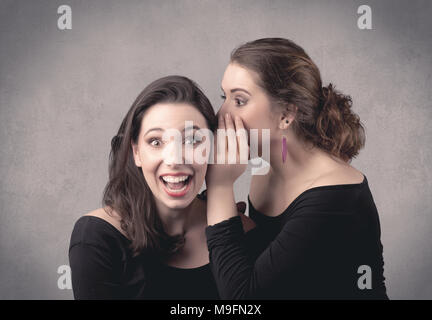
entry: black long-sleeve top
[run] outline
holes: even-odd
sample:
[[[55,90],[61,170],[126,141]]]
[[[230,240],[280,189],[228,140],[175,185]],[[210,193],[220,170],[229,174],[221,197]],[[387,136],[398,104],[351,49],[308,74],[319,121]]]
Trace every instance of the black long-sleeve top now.
[[[244,235],[240,218],[237,216],[208,227],[206,233],[210,256],[210,264],[222,299],[388,299],[384,282],[383,267],[383,247],[380,240],[380,224],[377,210],[365,176],[363,183],[316,187],[307,190],[298,196],[283,213],[275,217],[268,217],[254,209],[249,199],[250,216],[256,223],[258,227]],[[365,265],[370,267],[370,273],[364,269]],[[371,288],[366,287],[371,278]]]
[[[219,299],[217,288],[208,264],[196,268],[186,269],[172,267],[144,254],[133,257],[129,239],[108,222],[100,218],[92,216],[83,216],[76,221],[71,237],[69,251],[69,258],[72,274],[72,285],[75,299],[169,299]]]

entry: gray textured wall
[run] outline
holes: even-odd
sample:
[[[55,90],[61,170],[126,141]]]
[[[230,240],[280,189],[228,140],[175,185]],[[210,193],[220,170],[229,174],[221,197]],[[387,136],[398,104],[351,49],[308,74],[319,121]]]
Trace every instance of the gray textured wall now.
[[[101,193],[107,178],[107,161],[110,140],[137,94],[152,80],[168,74],[181,74],[196,80],[208,95],[216,110],[220,107],[220,81],[231,50],[241,42],[267,36],[287,37],[302,45],[320,67],[325,82],[332,81],[343,91],[352,95],[355,109],[367,128],[367,144],[353,164],[367,175],[380,214],[388,291],[392,299],[432,299],[432,252],[431,248],[432,210],[432,126],[431,85],[432,1],[345,1],[341,0],[303,1],[226,0],[218,1],[115,1],[111,0],[11,1],[0,0],[0,134],[1,140],[0,189],[0,299],[72,299],[72,291],[57,288],[57,266],[68,264],[67,249],[73,224],[79,216],[100,206]],[[360,30],[357,26],[357,7],[366,3],[372,7],[373,30]],[[72,7],[72,30],[60,31],[57,27],[57,7],[66,3]],[[236,183],[236,199],[246,199],[249,179],[246,175]]]

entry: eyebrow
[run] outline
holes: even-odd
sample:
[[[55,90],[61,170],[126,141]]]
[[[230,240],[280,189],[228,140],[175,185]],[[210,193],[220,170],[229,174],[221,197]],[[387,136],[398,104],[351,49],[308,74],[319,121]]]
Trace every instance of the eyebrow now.
[[[193,125],[195,126],[189,127],[182,129],[182,132],[184,132],[187,128],[188,130],[193,129],[200,130],[200,126],[199,128],[197,125]]]
[[[161,128],[152,128],[148,130],[147,130],[145,134],[143,135],[145,136],[149,133],[153,131],[163,131],[163,129]]]
[[[247,93],[248,95],[252,95],[246,90],[241,88],[233,88],[235,89],[231,89],[230,92],[233,93],[238,92],[236,91],[241,91]],[[225,92],[222,87],[221,86],[221,90],[224,92]]]
[[[143,135],[146,136],[149,132],[156,131],[164,131],[164,129],[158,127],[156,128],[152,128],[146,131],[147,132]],[[188,130],[192,129],[201,130],[199,129],[201,128],[196,125],[192,126],[194,127],[188,127],[181,130],[181,132],[184,132],[187,128]]]

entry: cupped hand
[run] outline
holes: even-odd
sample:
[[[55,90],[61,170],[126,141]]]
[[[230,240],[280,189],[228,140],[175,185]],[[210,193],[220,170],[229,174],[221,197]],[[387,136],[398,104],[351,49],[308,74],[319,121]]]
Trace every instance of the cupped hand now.
[[[214,139],[214,158],[212,162],[208,167],[206,177],[206,184],[208,189],[220,186],[231,186],[239,176],[244,173],[247,167],[249,155],[249,149],[247,132],[240,117],[236,116],[234,121],[229,113],[224,116],[218,116],[218,132]]]

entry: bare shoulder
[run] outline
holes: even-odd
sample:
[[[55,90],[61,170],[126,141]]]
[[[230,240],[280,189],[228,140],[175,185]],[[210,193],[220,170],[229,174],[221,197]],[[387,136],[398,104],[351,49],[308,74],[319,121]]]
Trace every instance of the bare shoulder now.
[[[120,217],[114,210],[110,210],[107,208],[100,208],[95,210],[94,210],[84,215],[85,216],[92,216],[100,218],[104,220],[112,225],[120,232],[124,235],[126,236],[126,235],[125,231],[121,228],[121,221]]]
[[[330,185],[356,184],[362,183],[364,179],[364,175],[360,171],[348,164],[339,164],[332,170],[324,174],[314,181],[313,185],[309,187],[314,187]]]

